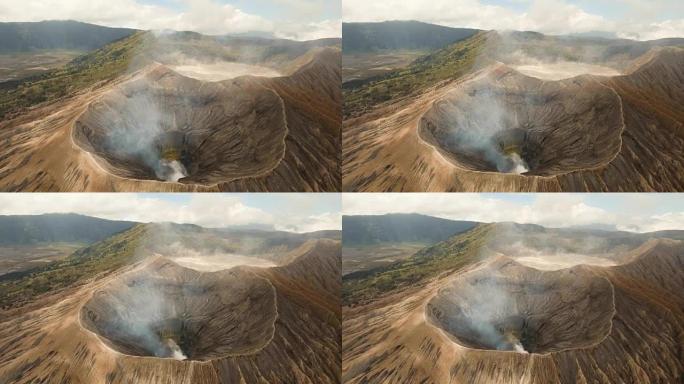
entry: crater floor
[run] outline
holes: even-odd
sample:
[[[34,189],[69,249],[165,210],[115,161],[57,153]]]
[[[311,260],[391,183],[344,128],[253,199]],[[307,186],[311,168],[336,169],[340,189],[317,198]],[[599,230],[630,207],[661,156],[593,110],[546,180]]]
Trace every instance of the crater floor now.
[[[609,333],[614,312],[613,295],[610,283],[605,279],[577,271],[542,272],[502,258],[488,267],[463,275],[442,289],[427,304],[428,316],[440,327],[450,334],[457,343],[470,348],[488,350],[503,350],[541,354],[585,347],[598,343]]]
[[[197,360],[209,360],[258,350],[270,341],[274,331],[274,324],[277,313],[274,289],[268,281],[243,270],[237,269],[208,273],[199,272],[181,267],[174,263],[161,259],[143,270],[125,276],[113,282],[94,294],[81,310],[82,324],[97,335],[110,347],[126,355]]]
[[[285,152],[285,138],[288,131],[282,102],[276,93],[247,80],[219,83],[205,83],[178,75],[164,66],[156,66],[139,78],[121,85],[90,105],[75,123],[74,138],[77,144],[94,155],[108,172],[124,178],[143,180],[172,181],[188,184],[210,185],[265,173],[277,166]]]

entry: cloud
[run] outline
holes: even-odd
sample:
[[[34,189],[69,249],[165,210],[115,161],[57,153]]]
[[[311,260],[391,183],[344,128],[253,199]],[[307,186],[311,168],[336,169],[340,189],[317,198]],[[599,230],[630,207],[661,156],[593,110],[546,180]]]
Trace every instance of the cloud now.
[[[468,27],[489,30],[531,30],[549,34],[564,34],[599,31],[612,32],[621,37],[644,40],[666,37],[684,37],[684,7],[681,2],[663,1],[655,5],[638,0],[624,0],[619,3],[605,0],[605,8],[613,10],[610,15],[602,15],[586,11],[581,5],[582,1],[548,0],[516,1],[514,6],[508,7],[500,5],[486,4],[480,0],[432,0],[427,7],[424,2],[415,0],[378,0],[371,2],[363,0],[344,0],[343,5],[343,17],[345,22],[397,20],[416,20],[454,27]]]
[[[595,202],[589,202],[589,194],[566,194],[502,195],[495,197],[491,195],[463,193],[453,194],[423,194],[404,193],[400,194],[343,194],[343,215],[400,213],[418,213],[455,220],[469,220],[483,222],[511,222],[535,224],[551,227],[565,227],[594,225],[598,224],[635,232],[647,232],[668,229],[684,229],[684,198],[680,199],[670,212],[656,212],[656,205],[660,211],[665,206],[662,197],[654,196],[641,196],[637,194],[618,197],[609,193],[592,199],[619,199],[619,203],[610,208],[598,206]],[[525,200],[521,201],[511,196],[526,196]]]
[[[324,38],[337,37],[341,36],[341,32],[342,24],[341,20],[324,20],[317,22],[312,22],[301,24],[290,24],[287,26],[283,26],[279,31],[275,33],[275,37],[297,40],[314,40]]]
[[[305,218],[295,227],[288,225],[276,224],[275,228],[279,230],[301,232],[311,232],[323,230],[337,230],[341,229],[342,216],[340,212],[327,212],[315,215],[311,215]]]
[[[684,212],[672,212],[664,214],[653,215],[638,223],[630,222],[616,225],[618,229],[627,231],[648,232],[677,229],[684,229]]]
[[[340,215],[338,206],[317,194],[306,194],[305,199],[310,207],[317,203],[326,212],[320,213],[300,203],[302,198],[295,194],[278,195],[279,204],[299,204],[297,212],[285,214],[277,208],[265,207],[244,203],[245,194],[161,194],[157,196],[152,195],[121,193],[46,194],[40,193],[26,193],[24,194],[0,194],[0,215],[27,215],[50,213],[75,213],[113,220],[126,220],[142,222],[170,222],[195,224],[207,227],[219,227],[257,225],[296,232],[307,232],[328,229],[341,229],[341,220],[334,220]]]
[[[232,5],[222,3],[217,0],[178,0],[179,9],[158,5],[145,4],[138,0],[118,0],[114,3],[108,0],[0,0],[0,21],[75,20],[113,27],[126,27],[140,29],[158,29],[189,30],[207,34],[226,34],[258,31],[299,40],[305,40],[312,36],[319,37],[339,37],[342,31],[334,28],[335,20],[318,20],[313,4],[321,1],[302,1],[282,6],[301,7],[311,10],[308,14],[311,19],[304,22],[293,20],[289,22],[277,22],[260,15],[247,13]],[[292,15],[294,13],[297,8],[292,8]]]

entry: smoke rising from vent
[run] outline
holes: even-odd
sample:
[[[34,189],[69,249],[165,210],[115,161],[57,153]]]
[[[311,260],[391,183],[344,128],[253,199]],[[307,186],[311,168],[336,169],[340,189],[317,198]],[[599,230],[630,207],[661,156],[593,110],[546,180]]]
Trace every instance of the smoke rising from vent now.
[[[452,128],[450,136],[446,138],[446,144],[452,151],[461,153],[466,156],[481,157],[497,172],[522,174],[529,171],[529,166],[523,157],[521,144],[515,133],[519,128],[520,122],[516,113],[505,106],[502,99],[506,96],[501,94],[502,90],[486,88],[472,90],[467,96],[467,100],[462,100],[458,105],[447,100],[442,100],[438,106],[439,112],[443,117],[443,123]]]
[[[493,349],[508,351],[527,352],[520,339],[526,335],[520,334],[525,330],[523,326],[526,322],[517,306],[515,300],[507,290],[507,286],[499,284],[497,279],[480,278],[472,284],[460,286],[459,297],[468,297],[468,303],[460,308],[462,312],[459,317],[467,320],[467,324],[461,324],[457,326],[464,326],[470,329],[469,333],[474,340]],[[483,275],[497,275],[495,270],[484,269],[480,271]]]
[[[583,269],[553,268],[546,270],[533,268],[518,263],[514,260],[528,250],[538,250],[542,252],[587,252],[587,259],[600,252],[605,253],[609,249],[618,249],[610,241],[598,237],[586,236],[587,242],[578,241],[578,234],[571,230],[543,229],[535,225],[495,224],[488,234],[485,245],[478,250],[482,264],[474,269],[457,276],[440,290],[428,303],[427,314],[435,324],[452,336],[459,345],[475,349],[509,351],[520,353],[541,353],[589,345],[610,330],[613,302],[613,295],[610,282]],[[615,244],[622,243],[621,239],[614,239]],[[593,311],[590,316],[584,313]]]
[[[164,102],[164,98],[154,93],[159,91],[146,81],[141,80],[130,90],[120,95],[116,106],[112,106],[102,103],[98,104],[96,110],[102,120],[109,122],[105,135],[105,147],[112,153],[136,163],[143,164],[149,168],[158,179],[176,182],[187,175],[187,170],[180,160],[180,154],[175,145],[173,134],[175,127],[175,116],[164,111],[172,108],[163,108],[159,103]]]
[[[163,180],[178,182],[182,178],[187,176],[187,171],[183,164],[176,160],[171,160],[161,159],[159,162],[159,166],[156,172],[157,177]]]
[[[186,360],[187,356],[183,353],[181,349],[174,340],[169,338],[168,340],[167,338],[167,347],[168,345],[170,352],[171,350],[171,357],[172,357],[177,360]]]
[[[201,229],[192,225],[148,224],[146,233],[147,241],[140,242],[137,251],[140,261],[137,268],[122,274],[96,292],[80,311],[82,324],[102,338],[108,346],[126,355],[204,361],[259,348],[269,341],[276,318],[275,290],[267,280],[246,269],[224,269],[225,265],[206,269],[190,269],[173,262],[174,258],[193,253],[197,259],[203,259],[201,250],[193,250],[194,247],[216,242],[218,248],[224,241],[220,231]]]

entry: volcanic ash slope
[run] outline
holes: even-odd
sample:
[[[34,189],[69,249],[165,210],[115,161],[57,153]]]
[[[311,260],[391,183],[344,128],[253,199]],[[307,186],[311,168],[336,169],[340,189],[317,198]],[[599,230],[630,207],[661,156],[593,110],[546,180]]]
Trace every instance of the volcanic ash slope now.
[[[7,143],[0,151],[0,190],[9,191],[338,191],[342,187],[339,166],[341,98],[340,49],[332,45],[313,48],[289,61],[270,65],[281,67],[283,75],[275,77],[247,75],[218,81],[206,81],[185,76],[172,70],[173,66],[150,61],[137,70],[50,104],[38,106],[0,124],[0,141]]]
[[[457,80],[447,80],[415,96],[381,106],[375,111],[344,121],[344,191],[539,191],[684,191],[684,108],[684,48],[655,48],[632,62],[623,75],[605,76],[587,74],[554,81],[528,76],[499,62]]]
[[[242,266],[214,272],[200,272],[182,267],[163,257],[152,256],[144,261],[120,270],[110,276],[92,281],[44,307],[4,321],[0,331],[0,376],[8,383],[225,383],[339,383],[341,313],[339,307],[340,241],[322,239],[308,241],[281,258],[290,262],[277,267],[263,268]]]
[[[343,329],[343,383],[483,383],[511,384],[532,383],[678,383],[684,378],[684,358],[681,347],[684,342],[684,301],[678,293],[684,289],[684,246],[680,240],[657,239],[646,242],[629,253],[629,262],[611,267],[582,265],[555,271],[543,271],[524,266],[505,256],[498,256],[483,262],[472,262],[454,272],[447,271],[427,281],[392,290],[368,302],[345,307]]]

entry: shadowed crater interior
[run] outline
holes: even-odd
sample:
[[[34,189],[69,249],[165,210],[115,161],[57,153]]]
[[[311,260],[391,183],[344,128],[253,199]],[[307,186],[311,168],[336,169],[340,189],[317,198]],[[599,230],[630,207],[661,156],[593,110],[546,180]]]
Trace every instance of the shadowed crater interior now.
[[[204,273],[184,268],[166,260],[160,259],[142,271],[129,274],[96,292],[81,310],[82,325],[98,335],[111,348],[127,355],[196,360],[208,360],[232,355],[253,353],[268,343],[273,333],[274,321],[277,315],[273,288],[268,282],[248,272],[238,268],[218,272]]]
[[[209,185],[244,177],[257,176],[274,168],[283,156],[287,130],[282,102],[276,93],[260,85],[258,80],[248,77],[216,82],[204,82],[182,76],[161,65],[157,65],[134,79],[116,87],[91,104],[76,122],[73,137],[78,145],[95,156],[101,166],[114,175],[138,180],[174,181]]]
[[[440,291],[428,303],[427,314],[430,319],[463,346],[476,349],[516,351],[522,353],[545,353],[591,346],[604,338],[610,330],[614,308],[612,288],[607,280],[594,276],[580,268],[549,272],[543,272],[503,259],[488,268],[478,270],[462,276]]]
[[[422,138],[432,145],[454,164],[466,170],[547,176],[600,166],[609,162],[618,152],[621,146],[622,120],[620,102],[617,95],[588,76],[559,81],[547,82],[527,77],[503,67],[492,71],[487,75],[465,82],[434,103],[423,116],[419,124],[419,131]]]

